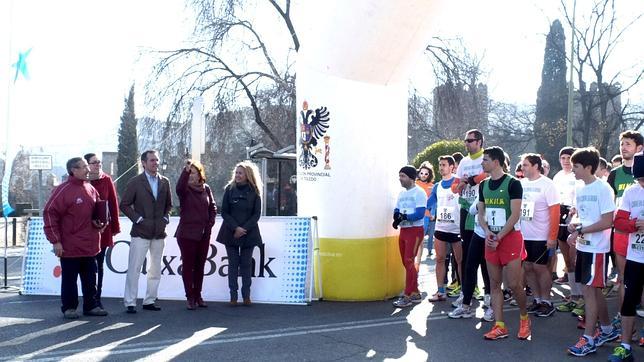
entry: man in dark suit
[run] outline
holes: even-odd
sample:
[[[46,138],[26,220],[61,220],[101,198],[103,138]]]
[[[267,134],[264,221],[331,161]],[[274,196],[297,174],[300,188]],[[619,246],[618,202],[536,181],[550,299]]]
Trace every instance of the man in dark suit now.
[[[157,150],[149,150],[142,153],[141,160],[144,172],[129,181],[124,194],[121,198],[120,209],[132,222],[131,239],[124,297],[124,303],[128,313],[136,313],[136,301],[138,293],[138,283],[143,263],[148,252],[150,253],[150,259],[148,264],[146,296],[143,300],[142,309],[158,311],[162,308],[155,306],[161,274],[161,264],[166,234],[165,229],[169,221],[169,215],[172,205],[171,194],[169,180],[158,173],[159,159]]]

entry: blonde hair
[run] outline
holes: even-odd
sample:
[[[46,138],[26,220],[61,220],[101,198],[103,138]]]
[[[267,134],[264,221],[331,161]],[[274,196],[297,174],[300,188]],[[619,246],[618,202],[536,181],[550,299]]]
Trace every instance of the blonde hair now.
[[[249,161],[244,161],[235,165],[233,169],[231,179],[226,186],[226,188],[231,187],[237,187],[235,180],[235,172],[238,167],[240,167],[244,169],[248,182],[254,189],[259,197],[262,198],[263,185],[258,167],[253,163]]]

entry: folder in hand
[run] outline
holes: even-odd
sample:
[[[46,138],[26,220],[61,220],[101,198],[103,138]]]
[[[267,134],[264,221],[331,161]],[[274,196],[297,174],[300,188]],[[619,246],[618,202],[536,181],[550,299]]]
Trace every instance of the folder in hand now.
[[[98,200],[95,205],[93,219],[103,224],[108,224],[110,219],[110,214],[108,202],[105,200]]]

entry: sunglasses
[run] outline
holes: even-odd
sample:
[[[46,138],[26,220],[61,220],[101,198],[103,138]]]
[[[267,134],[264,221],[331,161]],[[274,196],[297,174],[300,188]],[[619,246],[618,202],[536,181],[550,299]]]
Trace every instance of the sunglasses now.
[[[471,143],[479,140],[475,138],[473,139],[466,139],[463,141],[467,143]]]

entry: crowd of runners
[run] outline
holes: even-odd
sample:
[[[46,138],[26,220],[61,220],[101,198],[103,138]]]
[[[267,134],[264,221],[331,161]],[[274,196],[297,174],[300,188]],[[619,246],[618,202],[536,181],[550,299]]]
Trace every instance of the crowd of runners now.
[[[404,308],[424,300],[418,288],[418,269],[423,239],[427,236],[430,253],[435,252],[437,291],[426,299],[432,303],[450,303],[454,309],[448,314],[450,318],[472,318],[481,299],[484,311],[483,320],[495,323],[483,338],[493,340],[509,337],[509,330],[502,311],[505,303],[517,305],[520,317],[517,338],[528,339],[531,335],[531,316],[546,318],[557,312],[573,314],[583,335],[566,350],[575,357],[588,355],[607,342],[619,341],[608,361],[633,361],[632,345],[644,346],[644,329],[640,330],[638,341],[635,318],[644,316],[641,309],[644,277],[644,137],[639,132],[631,130],[619,134],[620,153],[607,162],[594,147],[577,148],[565,147],[559,151],[560,170],[550,179],[550,165],[539,155],[530,153],[521,155],[515,168],[511,168],[511,158],[499,146],[484,147],[484,136],[478,129],[466,132],[464,143],[468,154],[443,155],[437,159],[438,174],[434,183],[434,167],[427,161],[419,167],[405,166],[399,172],[400,182],[404,189],[400,194],[393,215],[393,227],[400,230],[399,247],[406,274],[405,293],[393,302],[395,307]],[[553,304],[552,282],[568,286],[569,293],[561,303]],[[611,319],[607,309],[606,298],[612,292],[618,296],[619,312]],[[557,277],[558,252],[565,263],[563,276]],[[483,280],[483,293],[478,286],[479,271]],[[608,273],[610,263],[613,271]]]

